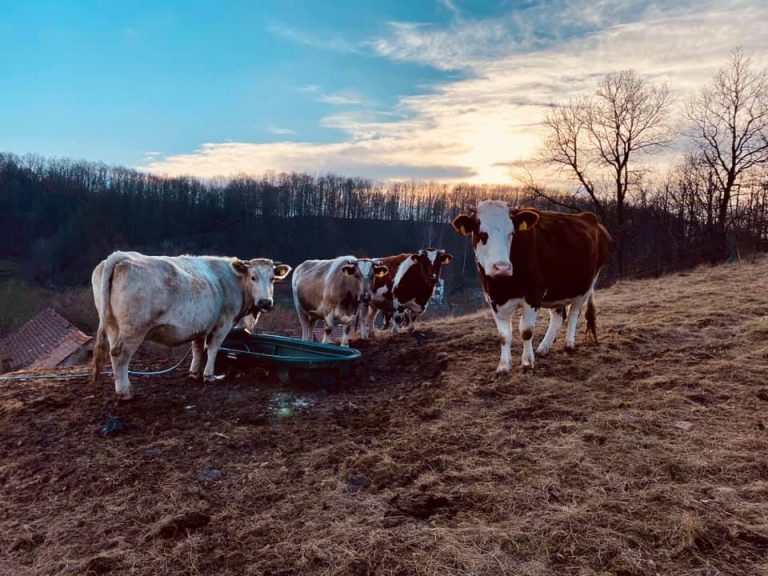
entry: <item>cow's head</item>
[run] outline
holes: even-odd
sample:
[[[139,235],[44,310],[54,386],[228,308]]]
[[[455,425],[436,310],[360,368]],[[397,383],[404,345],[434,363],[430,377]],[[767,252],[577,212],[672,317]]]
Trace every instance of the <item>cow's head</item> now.
[[[387,274],[388,268],[380,262],[365,258],[358,259],[356,258],[349,260],[341,265],[339,269],[341,274],[346,277],[355,280],[359,283],[359,300],[363,302],[368,302],[371,300],[374,281],[376,277],[380,277]]]
[[[455,230],[463,236],[471,235],[476,260],[485,274],[491,277],[505,277],[514,274],[510,257],[513,238],[516,233],[525,233],[537,225],[540,215],[533,210],[513,208],[503,201],[483,201],[474,209],[470,209],[468,213],[457,215],[452,224]]]
[[[254,316],[259,312],[272,310],[274,304],[273,295],[275,281],[282,281],[288,276],[292,269],[289,265],[267,259],[256,258],[249,261],[244,261],[237,259],[233,261],[232,265],[240,280],[247,301],[251,301]]]
[[[366,258],[357,259],[357,267],[362,279],[363,287],[359,301],[366,303],[371,300],[376,278],[383,278],[388,272],[388,267],[378,260],[373,260]]]
[[[453,256],[443,250],[439,250],[435,248],[425,248],[416,253],[412,254],[410,257],[413,262],[411,266],[419,271],[419,276],[424,283],[433,288],[437,283],[440,277],[442,264],[451,264]]]

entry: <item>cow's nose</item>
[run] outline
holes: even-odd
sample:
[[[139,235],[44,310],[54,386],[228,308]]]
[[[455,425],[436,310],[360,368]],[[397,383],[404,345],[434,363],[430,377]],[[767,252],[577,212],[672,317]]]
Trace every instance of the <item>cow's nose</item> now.
[[[490,275],[493,276],[512,276],[512,266],[511,262],[498,261],[492,265]]]
[[[257,302],[257,306],[260,310],[267,311],[271,310],[273,306],[273,300],[271,299],[261,299]]]
[[[369,292],[364,292],[361,296],[361,298],[360,298],[362,302],[370,302],[371,298],[371,293]]]

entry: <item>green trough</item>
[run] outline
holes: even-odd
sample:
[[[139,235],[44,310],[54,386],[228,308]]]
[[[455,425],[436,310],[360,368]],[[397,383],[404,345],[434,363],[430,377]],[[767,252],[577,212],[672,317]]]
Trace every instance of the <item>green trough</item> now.
[[[229,333],[218,352],[217,363],[262,369],[283,384],[304,385],[315,387],[334,387],[353,378],[361,356],[360,350],[334,345],[317,343],[289,337],[263,334],[251,334],[239,328]]]

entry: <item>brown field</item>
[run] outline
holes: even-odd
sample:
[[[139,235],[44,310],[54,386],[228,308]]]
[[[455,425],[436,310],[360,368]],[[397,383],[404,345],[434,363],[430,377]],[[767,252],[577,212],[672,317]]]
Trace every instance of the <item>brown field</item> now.
[[[307,404],[287,411],[271,386],[255,373],[236,374],[214,386],[185,380],[183,373],[133,381],[141,395],[131,403],[116,403],[110,381],[93,388],[80,379],[0,383],[0,574],[378,575],[693,576],[768,574],[768,258],[756,263],[707,268],[659,279],[621,283],[598,293],[599,346],[588,345],[582,333],[574,357],[561,351],[562,335],[550,357],[538,358],[536,373],[491,381],[499,353],[489,313],[427,323],[415,334],[360,345],[366,364],[345,392],[296,392]],[[128,427],[127,433],[106,439],[95,432],[108,416],[119,416]]]

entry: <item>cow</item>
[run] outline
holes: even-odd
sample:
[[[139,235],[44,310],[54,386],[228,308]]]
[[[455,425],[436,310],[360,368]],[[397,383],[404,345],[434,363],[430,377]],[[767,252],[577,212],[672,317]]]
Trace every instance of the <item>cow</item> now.
[[[108,351],[112,363],[116,394],[122,399],[131,399],[133,392],[128,375],[128,366],[131,358],[143,341],[148,340],[172,346],[192,342],[192,360],[189,372],[191,377],[199,379],[203,353],[207,350],[207,359],[202,375],[207,382],[218,379],[214,374],[215,358],[220,345],[235,323],[247,315],[272,310],[274,282],[284,280],[292,270],[288,265],[261,258],[244,261],[236,258],[208,256],[149,256],[134,252],[114,252],[95,267],[92,276],[92,286],[99,322],[93,360],[92,382],[96,382]]]
[[[384,265],[380,259],[375,259],[359,258],[358,263],[363,279],[363,290],[355,320],[355,330],[359,327],[360,339],[367,339],[369,336],[369,327],[367,322],[359,323],[360,318],[367,318],[370,309],[375,283],[378,278],[383,278],[389,269]]]
[[[307,260],[296,267],[292,280],[294,302],[302,330],[302,339],[312,340],[312,327],[317,319],[325,320],[323,343],[329,343],[335,318],[343,324],[342,346],[348,346],[350,334],[361,303],[370,302],[374,277],[386,274],[387,268],[377,261],[351,256],[341,256],[331,260]]]
[[[501,375],[510,372],[511,315],[518,306],[523,306],[519,329],[523,342],[522,371],[533,371],[534,355],[532,344],[533,330],[540,307],[549,309],[549,327],[536,352],[545,356],[549,351],[567,315],[565,346],[567,352],[574,352],[577,324],[582,308],[586,303],[587,329],[597,343],[594,285],[606,260],[613,241],[608,231],[593,213],[565,214],[528,208],[514,208],[502,201],[488,200],[454,219],[453,227],[461,236],[471,236],[479,279],[486,301],[491,308],[500,337],[501,355],[496,374]]]
[[[371,305],[367,318],[363,318],[363,325],[368,324],[372,330],[377,313],[383,314],[385,330],[391,323],[391,334],[396,335],[401,327],[406,326],[413,331],[415,320],[425,312],[440,277],[442,266],[450,264],[453,259],[452,255],[442,250],[430,247],[422,249],[417,253],[397,255],[379,259],[388,269],[387,274],[376,277]]]

